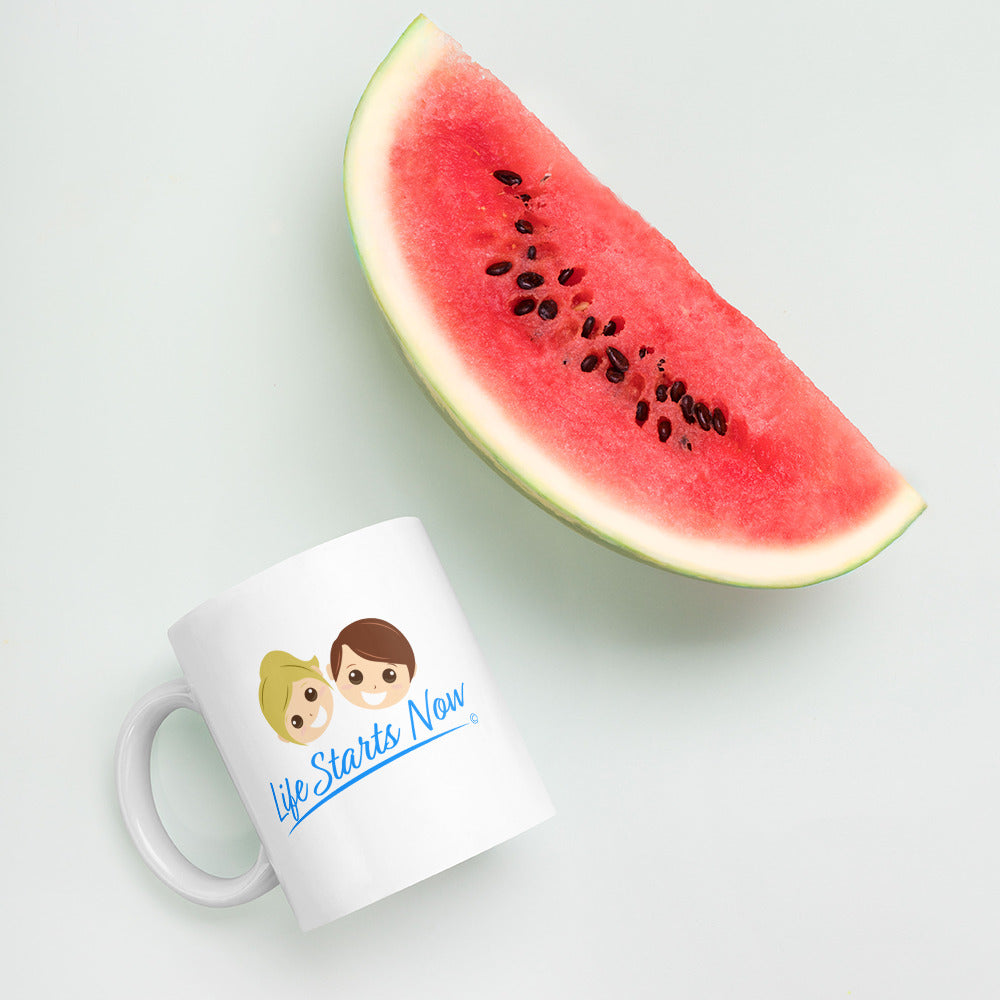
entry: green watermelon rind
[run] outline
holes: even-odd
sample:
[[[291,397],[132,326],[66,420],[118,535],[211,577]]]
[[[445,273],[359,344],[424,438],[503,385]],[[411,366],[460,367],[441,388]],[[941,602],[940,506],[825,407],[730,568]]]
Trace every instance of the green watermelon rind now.
[[[395,239],[380,179],[385,176],[394,124],[408,106],[406,95],[417,90],[440,56],[453,50],[454,42],[422,15],[411,23],[373,75],[357,107],[350,126],[344,157],[344,190],[349,223],[361,268],[404,356],[424,391],[462,437],[523,494],[582,534],[642,561],[696,578],[746,587],[781,588],[804,586],[844,574],[867,561],[898,537],[926,507],[921,497],[901,478],[896,492],[876,514],[852,530],[830,539],[790,547],[738,545],[688,537],[647,523],[615,508],[613,498],[604,497],[526,439],[486,393],[478,391],[457,353],[441,337],[434,317],[409,273]]]

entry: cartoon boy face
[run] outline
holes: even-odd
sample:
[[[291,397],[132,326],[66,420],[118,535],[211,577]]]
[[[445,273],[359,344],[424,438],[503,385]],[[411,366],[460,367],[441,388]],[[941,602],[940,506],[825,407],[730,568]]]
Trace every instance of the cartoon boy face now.
[[[368,659],[344,643],[341,648],[341,659],[336,682],[338,689],[349,702],[361,708],[377,709],[390,707],[400,702],[408,692],[411,680],[409,670],[406,665]]]
[[[333,708],[333,699],[332,690],[328,684],[305,677],[292,683],[289,701],[284,714],[285,729],[294,742],[303,744],[311,742],[321,736],[328,726]]]

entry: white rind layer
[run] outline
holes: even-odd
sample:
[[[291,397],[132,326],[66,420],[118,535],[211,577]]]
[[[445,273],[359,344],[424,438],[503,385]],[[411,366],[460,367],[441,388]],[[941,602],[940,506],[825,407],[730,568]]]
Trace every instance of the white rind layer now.
[[[405,261],[390,210],[390,152],[399,123],[423,81],[456,44],[424,17],[416,18],[374,74],[355,112],[345,151],[344,182],[348,213],[360,261],[376,298],[419,380],[468,441],[529,497],[580,530],[635,557],[685,574],[737,585],[761,587],[798,587],[836,576],[869,559],[900,534],[925,508],[923,500],[904,480],[885,505],[866,522],[837,536],[798,546],[735,545],[692,536],[655,525],[615,505],[529,439],[476,381],[445,337]]]

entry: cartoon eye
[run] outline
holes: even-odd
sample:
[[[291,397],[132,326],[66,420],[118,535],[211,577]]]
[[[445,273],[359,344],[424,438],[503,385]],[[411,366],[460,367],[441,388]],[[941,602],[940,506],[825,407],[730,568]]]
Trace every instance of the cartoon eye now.
[[[292,727],[296,729],[302,728],[303,724],[303,720],[301,716],[297,715],[293,715],[290,720]]]
[[[351,684],[357,685],[361,684],[364,678],[362,672],[356,669],[350,671],[348,678]]]
[[[382,673],[383,680],[387,683],[393,683],[397,677],[396,671],[391,668],[387,668]]]
[[[315,688],[310,687],[305,690],[304,695],[307,701],[311,702],[317,700],[318,694]]]

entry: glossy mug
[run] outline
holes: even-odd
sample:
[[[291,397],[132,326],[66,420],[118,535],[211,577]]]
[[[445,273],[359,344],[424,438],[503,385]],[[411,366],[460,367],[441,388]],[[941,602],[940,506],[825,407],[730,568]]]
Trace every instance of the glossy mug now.
[[[491,679],[480,652],[420,521],[401,517],[357,531],[289,559],[194,609],[167,632],[185,677],[156,688],[136,704],[123,724],[116,753],[118,793],[124,821],[142,857],[165,883],[190,900],[214,907],[246,902],[281,884],[303,931],[317,927],[437,873],[527,830],[554,814],[552,805]],[[150,784],[150,751],[157,728],[175,708],[201,712],[262,843],[256,863],[242,877],[222,878],[197,869],[174,845],[157,815]]]

